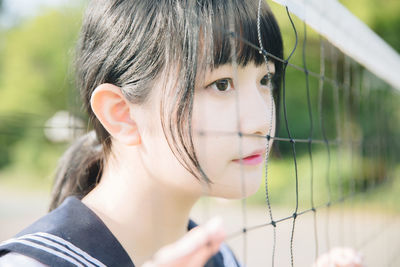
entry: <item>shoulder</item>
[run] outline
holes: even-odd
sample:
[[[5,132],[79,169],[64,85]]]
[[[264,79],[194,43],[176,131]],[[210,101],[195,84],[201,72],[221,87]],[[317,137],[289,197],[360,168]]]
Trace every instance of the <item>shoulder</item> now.
[[[34,259],[49,266],[109,266],[115,264],[119,266],[133,266],[132,261],[118,241],[100,219],[87,207],[78,199],[71,197],[66,199],[62,205],[43,217],[21,232],[15,237],[0,244],[0,255],[4,254],[6,256],[10,253],[14,253],[21,254]]]
[[[45,265],[38,261],[34,259],[18,253],[11,252],[1,256],[0,257],[0,266],[3,267],[21,266],[30,267],[45,267],[48,265]]]

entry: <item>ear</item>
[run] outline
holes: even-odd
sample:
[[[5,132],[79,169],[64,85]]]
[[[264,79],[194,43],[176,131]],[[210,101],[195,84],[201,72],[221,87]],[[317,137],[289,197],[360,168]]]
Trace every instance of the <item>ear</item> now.
[[[123,95],[120,88],[112,84],[101,84],[92,93],[90,102],[92,110],[105,129],[109,132],[112,137],[125,144],[131,146],[140,144],[141,142],[140,134],[136,122],[131,117],[131,109],[134,107]]]

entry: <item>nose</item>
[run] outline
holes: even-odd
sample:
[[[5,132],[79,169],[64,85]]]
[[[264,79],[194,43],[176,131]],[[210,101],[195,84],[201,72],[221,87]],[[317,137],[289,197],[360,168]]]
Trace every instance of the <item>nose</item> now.
[[[265,92],[260,91],[255,85],[251,88],[246,88],[241,96],[239,101],[240,124],[240,129],[243,134],[252,134],[261,135],[265,136],[269,134],[273,134],[272,132],[275,120],[275,107],[273,97],[271,91]]]

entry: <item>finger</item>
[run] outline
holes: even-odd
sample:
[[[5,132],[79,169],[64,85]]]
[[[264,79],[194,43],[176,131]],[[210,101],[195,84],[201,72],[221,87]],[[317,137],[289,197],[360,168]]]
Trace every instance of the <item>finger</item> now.
[[[222,221],[219,219],[213,219],[203,226],[200,226],[193,229],[181,239],[174,243],[163,248],[157,252],[152,261],[147,263],[146,267],[151,267],[155,266],[159,267],[176,266],[187,266],[190,262],[190,266],[203,266],[211,256],[218,252],[220,244],[222,243],[225,238],[225,233],[222,227]]]
[[[156,258],[161,262],[163,261],[167,261],[188,255],[192,255],[194,253],[198,253],[205,250],[205,246],[209,246],[211,251],[218,249],[219,245],[218,243],[221,243],[225,236],[224,232],[222,228],[222,220],[218,218],[214,218],[207,223],[203,226],[199,226],[193,229],[189,232],[182,238],[175,243],[166,247],[162,249],[156,254]]]
[[[201,265],[198,266],[203,266],[207,261],[208,259],[218,252],[221,244],[225,238],[225,234],[223,233],[222,235],[217,233],[212,233],[212,232],[207,235],[207,237],[206,242],[202,243],[198,248],[188,255],[192,261],[197,263]]]

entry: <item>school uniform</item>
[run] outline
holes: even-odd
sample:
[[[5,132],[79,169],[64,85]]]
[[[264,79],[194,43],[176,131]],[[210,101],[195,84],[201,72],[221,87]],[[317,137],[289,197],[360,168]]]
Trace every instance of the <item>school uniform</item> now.
[[[23,255],[29,258],[23,257],[25,260],[30,258],[45,265],[61,267],[78,266],[116,266],[120,267],[129,266],[134,266],[134,264],[122,246],[98,216],[85,205],[77,197],[68,197],[59,207],[43,217],[21,232],[11,239],[0,244],[0,263],[7,263],[7,256],[10,260],[10,263],[15,260],[17,255]],[[209,267],[236,267],[240,266],[229,248],[223,243],[219,252],[210,259],[206,266]],[[188,230],[197,226],[193,221],[189,221]]]

